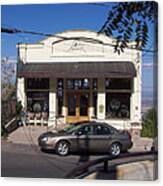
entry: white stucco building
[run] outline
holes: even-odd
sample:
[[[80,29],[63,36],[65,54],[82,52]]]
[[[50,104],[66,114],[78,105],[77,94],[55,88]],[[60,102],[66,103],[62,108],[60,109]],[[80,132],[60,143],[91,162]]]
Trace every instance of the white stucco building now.
[[[56,122],[71,123],[79,121],[92,120],[104,121],[119,129],[140,131],[141,127],[141,52],[134,49],[125,49],[125,51],[119,55],[114,52],[114,48],[115,40],[102,34],[97,34],[96,32],[85,30],[73,30],[69,31],[66,31],[47,38],[35,44],[18,44],[18,62],[17,85],[17,99],[22,102],[23,106],[29,113],[30,122],[38,123],[39,122],[49,125],[55,125]]]

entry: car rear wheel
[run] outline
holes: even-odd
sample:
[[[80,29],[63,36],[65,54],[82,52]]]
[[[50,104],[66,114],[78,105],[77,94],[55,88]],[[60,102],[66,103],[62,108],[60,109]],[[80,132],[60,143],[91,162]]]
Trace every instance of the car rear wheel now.
[[[69,153],[69,146],[68,142],[64,141],[60,141],[60,143],[59,141],[56,147],[56,151],[58,155],[65,156]]]
[[[114,156],[118,156],[121,152],[121,145],[118,143],[113,143],[110,147],[109,151],[110,155]]]

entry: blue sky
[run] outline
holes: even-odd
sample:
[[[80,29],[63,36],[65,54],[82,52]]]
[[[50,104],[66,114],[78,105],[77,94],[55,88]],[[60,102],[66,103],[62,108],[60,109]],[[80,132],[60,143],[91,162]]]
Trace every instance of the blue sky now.
[[[106,6],[99,6],[91,4],[62,4],[26,5],[14,5],[2,6],[1,12],[2,16],[2,26],[9,27],[14,27],[20,29],[42,32],[47,33],[54,33],[61,32],[65,30],[76,29],[86,29],[90,30],[99,31],[106,19],[108,10],[109,10],[111,3]],[[21,42],[36,42],[43,37],[38,36],[19,34],[16,35],[2,34],[1,39],[1,57],[8,57],[12,59],[16,59],[17,52],[16,49],[16,43]],[[143,53],[143,72],[142,76],[143,90],[143,98],[148,96],[152,99],[153,85],[153,57],[151,53]],[[149,24],[149,42],[146,48],[148,49],[152,49],[153,39],[153,25]]]

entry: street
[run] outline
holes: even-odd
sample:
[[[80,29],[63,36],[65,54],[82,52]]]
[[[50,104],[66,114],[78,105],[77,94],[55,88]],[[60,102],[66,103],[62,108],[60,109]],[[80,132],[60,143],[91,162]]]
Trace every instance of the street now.
[[[65,157],[61,157],[57,155],[54,153],[47,153],[41,152],[38,146],[34,145],[15,144],[3,141],[2,142],[2,151],[1,155],[2,173],[2,177],[29,177],[38,178],[36,177],[42,178],[40,177],[49,178],[64,178],[67,173],[68,173],[79,164],[80,156],[78,155],[70,155]],[[99,156],[91,156],[90,160],[95,159],[101,157]]]

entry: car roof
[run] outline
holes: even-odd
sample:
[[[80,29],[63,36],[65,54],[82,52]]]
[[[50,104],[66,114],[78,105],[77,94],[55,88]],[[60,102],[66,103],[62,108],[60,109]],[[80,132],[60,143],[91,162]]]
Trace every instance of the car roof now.
[[[89,122],[85,122],[82,124],[81,122],[80,126],[91,125],[92,126],[97,125],[101,125],[106,126],[111,128],[115,128],[106,123],[93,121],[87,121]]]

